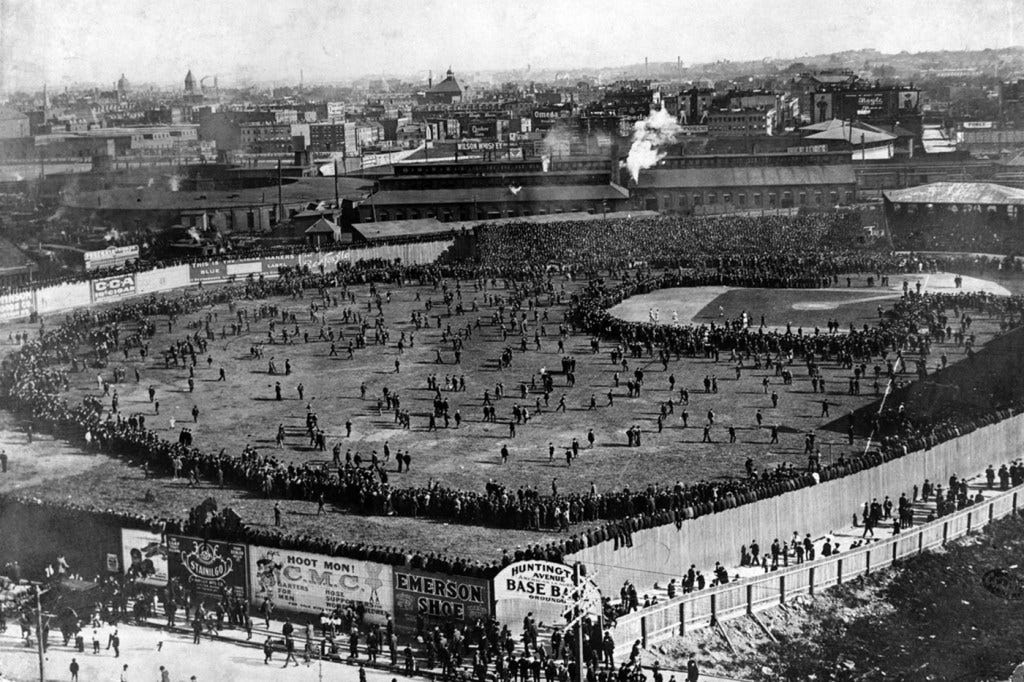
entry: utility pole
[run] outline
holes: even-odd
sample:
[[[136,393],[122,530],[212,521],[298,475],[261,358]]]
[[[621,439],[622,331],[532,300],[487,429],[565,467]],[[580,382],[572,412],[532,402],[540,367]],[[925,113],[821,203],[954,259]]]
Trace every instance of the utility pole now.
[[[280,223],[284,220],[284,212],[282,192],[282,169],[281,160],[278,158],[277,164],[278,198],[278,209],[277,222]]]
[[[574,617],[577,621],[576,628],[577,673],[575,682],[584,682],[585,678],[584,670],[583,649],[583,627],[581,566],[580,562],[575,562],[573,569],[573,580],[575,591]]]
[[[334,174],[333,172],[335,202],[336,208],[340,210],[339,190],[338,185],[338,169],[337,158],[333,158],[333,166]]]
[[[40,682],[45,682],[45,669],[44,646],[42,617],[41,600],[41,596],[50,590],[41,589],[42,583],[37,582],[33,582],[35,597],[36,614],[38,659],[39,669],[39,678]]]

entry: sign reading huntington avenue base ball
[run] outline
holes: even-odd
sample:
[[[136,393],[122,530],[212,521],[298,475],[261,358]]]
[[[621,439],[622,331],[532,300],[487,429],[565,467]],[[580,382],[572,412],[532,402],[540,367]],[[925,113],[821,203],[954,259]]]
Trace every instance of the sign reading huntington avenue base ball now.
[[[393,607],[392,576],[390,567],[378,563],[274,548],[251,546],[250,578],[253,588],[252,603],[258,608],[267,597],[279,609],[318,614],[321,609],[333,610],[335,606],[362,605],[367,622],[385,622],[385,614],[390,613]]]
[[[545,561],[524,561],[509,565],[495,577],[495,600],[522,599],[545,603],[567,603],[573,591],[573,569],[566,565]]]
[[[168,572],[171,579],[177,578],[185,589],[192,588],[200,599],[207,598],[220,599],[225,589],[229,589],[235,597],[243,600],[247,598],[246,546],[232,543],[204,540],[200,538],[170,535],[168,539]]]

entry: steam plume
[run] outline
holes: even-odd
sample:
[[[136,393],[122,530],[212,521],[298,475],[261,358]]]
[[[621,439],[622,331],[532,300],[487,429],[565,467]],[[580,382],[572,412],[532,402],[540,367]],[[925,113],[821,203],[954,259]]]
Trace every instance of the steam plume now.
[[[635,123],[632,144],[625,163],[634,181],[638,181],[640,171],[652,167],[658,163],[667,153],[663,148],[673,143],[681,132],[681,128],[673,116],[663,108],[652,111],[646,119]]]

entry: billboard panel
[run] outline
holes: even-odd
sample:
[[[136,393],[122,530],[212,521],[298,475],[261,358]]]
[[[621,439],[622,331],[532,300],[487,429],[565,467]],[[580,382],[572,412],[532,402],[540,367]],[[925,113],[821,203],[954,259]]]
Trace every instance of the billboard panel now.
[[[227,276],[226,262],[208,262],[207,263],[191,264],[188,266],[189,272],[188,276],[191,283],[196,284],[203,282],[216,282],[225,280]]]
[[[87,251],[83,253],[85,270],[89,271],[113,267],[119,267],[138,260],[139,256],[139,249],[138,245],[114,247],[93,251]]]
[[[464,631],[479,618],[486,622],[491,614],[491,597],[490,582],[486,579],[463,576],[452,576],[404,567],[395,567],[393,571],[394,603],[394,615],[396,626],[400,631],[415,632],[418,617],[422,617],[427,630],[453,622]]]
[[[36,304],[38,313],[43,315],[75,308],[86,307],[91,303],[91,288],[89,282],[78,282],[78,283],[53,286],[42,289],[36,291]]]
[[[0,296],[0,321],[10,321],[28,317],[35,308],[35,291],[26,291]]]
[[[249,576],[252,587],[252,603],[258,607],[267,597],[280,609],[316,614],[322,609],[331,610],[336,606],[356,602],[362,604],[367,622],[382,623],[393,608],[392,572],[389,566],[373,562],[334,557],[284,549],[250,546]]]
[[[310,270],[317,271],[322,265],[324,272],[334,271],[337,267],[338,263],[349,263],[351,259],[351,252],[347,250],[339,251],[317,252],[301,254],[299,262],[301,266],[308,266]]]
[[[189,266],[181,265],[144,272],[136,273],[136,285],[138,294],[147,294],[166,291],[187,286],[189,282]]]
[[[193,589],[199,599],[211,598],[219,599],[225,590],[229,590],[237,599],[248,600],[247,577],[247,554],[245,545],[215,541],[209,541],[194,537],[170,535],[168,539],[168,574],[170,579],[177,579],[185,589]]]
[[[125,274],[91,280],[90,285],[93,303],[99,303],[122,299],[132,296],[137,293],[135,274]]]
[[[275,256],[267,257],[262,260],[262,273],[265,275],[272,275],[277,276],[280,267],[287,267],[291,268],[297,266],[299,262],[299,255],[295,254],[287,254]]]
[[[251,260],[249,261],[244,261],[230,262],[226,264],[226,272],[229,276],[233,275],[242,276],[250,274],[258,274],[262,273],[262,262],[259,260]]]
[[[162,540],[162,534],[143,529],[121,529],[122,551],[121,556],[126,575],[134,576],[140,583],[157,586],[166,586],[168,582],[168,547],[166,541]]]

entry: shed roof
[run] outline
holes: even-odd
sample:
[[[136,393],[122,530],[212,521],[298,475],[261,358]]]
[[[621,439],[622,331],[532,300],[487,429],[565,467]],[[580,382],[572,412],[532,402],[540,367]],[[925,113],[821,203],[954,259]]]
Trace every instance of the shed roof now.
[[[1011,205],[1019,206],[1024,205],[1024,190],[1007,186],[983,182],[937,182],[907,189],[886,191],[882,194],[888,201],[896,203],[932,204]]]
[[[852,167],[846,164],[829,165],[777,166],[728,167],[720,168],[650,169],[640,172],[639,188],[687,188],[744,187],[803,185],[829,185],[852,184],[857,181]]]

